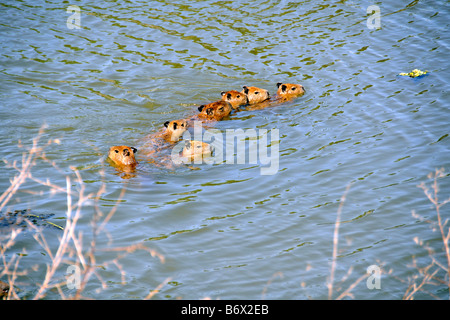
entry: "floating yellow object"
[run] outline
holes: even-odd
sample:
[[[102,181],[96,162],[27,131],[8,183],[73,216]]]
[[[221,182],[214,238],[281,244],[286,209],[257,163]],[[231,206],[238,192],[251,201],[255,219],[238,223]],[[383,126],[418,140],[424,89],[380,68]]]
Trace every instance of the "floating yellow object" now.
[[[408,73],[401,73],[398,75],[404,76],[408,76],[414,78],[422,76],[428,73],[428,71],[422,71],[418,69],[415,69]]]

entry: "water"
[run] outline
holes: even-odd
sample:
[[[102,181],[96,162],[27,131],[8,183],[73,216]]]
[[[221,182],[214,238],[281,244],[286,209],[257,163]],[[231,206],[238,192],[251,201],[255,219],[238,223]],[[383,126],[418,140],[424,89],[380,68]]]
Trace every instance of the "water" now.
[[[40,143],[59,138],[61,143],[46,147],[46,156],[60,169],[38,160],[32,170],[33,176],[66,188],[66,176],[70,177],[74,189],[79,188],[72,168],[79,170],[87,193],[98,191],[105,182],[106,188],[97,205],[105,213],[120,199],[117,210],[98,240],[99,249],[128,246],[141,243],[165,257],[164,263],[140,249],[119,260],[125,275],[122,283],[119,267],[105,262],[115,257],[109,252],[98,250],[99,272],[108,288],[98,291],[102,283],[93,276],[82,294],[95,299],[142,299],[162,283],[154,299],[327,299],[332,256],[334,227],[341,198],[350,185],[342,210],[333,299],[366,273],[370,265],[383,266],[381,289],[369,290],[364,279],[351,292],[358,299],[401,299],[417,269],[410,266],[415,256],[422,266],[432,262],[425,249],[414,242],[416,236],[430,244],[445,265],[439,233],[431,230],[430,225],[412,216],[412,210],[428,219],[435,219],[435,211],[418,184],[437,168],[450,169],[448,70],[449,53],[449,5],[446,1],[377,2],[381,12],[381,29],[369,29],[367,25],[369,1],[286,2],[198,1],[109,1],[102,3],[79,0],[81,29],[69,29],[66,23],[71,14],[65,11],[71,2],[47,1],[7,1],[0,4],[1,66],[0,151],[4,160],[20,162],[23,150],[17,144],[29,146],[43,124],[47,126]],[[127,180],[102,160],[111,145],[138,145],[143,137],[160,129],[165,121],[191,116],[199,105],[220,99],[220,92],[254,84],[275,94],[277,82],[302,83],[307,93],[299,99],[269,109],[239,112],[214,127],[222,131],[233,128],[279,130],[279,169],[275,175],[261,175],[262,164],[218,164],[168,170],[141,161],[136,174]],[[3,210],[31,209],[38,214],[54,214],[52,221],[64,225],[67,203],[64,193],[51,194],[48,189],[29,179]],[[9,260],[25,246],[27,252],[21,259],[20,270],[37,267],[21,278],[19,297],[33,298],[43,280],[49,256],[29,233],[22,233],[15,246],[6,254]],[[77,231],[82,232],[87,251],[96,204],[90,201],[83,208]],[[0,190],[7,190],[16,171],[1,164]],[[43,231],[52,250],[56,251],[61,230],[47,228]],[[415,79],[396,75],[416,68],[429,71],[427,76]],[[426,287],[435,297],[448,298],[448,288],[444,285]],[[450,178],[439,179],[441,200],[450,196]],[[66,264],[58,269],[54,282],[65,278]],[[45,296],[53,300],[61,297],[55,289]],[[75,292],[63,286],[63,293],[69,296]],[[426,299],[432,297],[420,292],[414,297]],[[349,277],[342,284],[340,280],[351,270]],[[448,217],[450,207],[440,209]]]

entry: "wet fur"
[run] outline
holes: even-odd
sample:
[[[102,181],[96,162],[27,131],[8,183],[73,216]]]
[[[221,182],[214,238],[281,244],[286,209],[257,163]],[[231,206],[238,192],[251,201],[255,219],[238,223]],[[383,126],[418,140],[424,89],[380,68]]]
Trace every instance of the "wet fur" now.
[[[258,110],[277,105],[281,103],[289,101],[303,95],[305,91],[304,87],[302,85],[298,84],[282,83],[280,82],[276,84],[278,89],[276,95],[272,97],[253,104],[250,104],[244,109],[249,111],[254,110]],[[257,89],[253,89],[254,93]],[[254,87],[247,87],[250,88],[256,88]]]
[[[211,146],[208,144],[200,141],[192,140],[185,140],[185,145],[182,151],[182,157],[183,157],[192,161],[202,158],[206,156],[210,156],[212,152]]]
[[[232,110],[232,105],[229,103],[225,101],[221,100],[204,105],[201,105],[198,109],[200,113],[198,114],[198,118],[206,120],[210,120],[219,121],[229,116]]]
[[[231,104],[231,105],[234,110],[249,103],[248,100],[247,94],[240,92],[236,90],[231,90],[229,91],[223,91],[221,92],[222,100],[227,102]]]
[[[119,171],[128,172],[134,172],[135,168],[138,163],[135,158],[135,156],[137,149],[133,147],[125,146],[115,146],[111,147],[108,154],[108,158]]]

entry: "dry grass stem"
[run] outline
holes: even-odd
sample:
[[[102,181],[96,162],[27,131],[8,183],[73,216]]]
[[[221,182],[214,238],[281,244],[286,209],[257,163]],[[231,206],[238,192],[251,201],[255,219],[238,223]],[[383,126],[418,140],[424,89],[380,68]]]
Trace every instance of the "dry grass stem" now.
[[[50,262],[46,264],[46,272],[32,299],[43,299],[52,288],[56,289],[62,299],[79,299],[86,298],[83,294],[86,285],[93,275],[100,283],[102,289],[108,287],[99,272],[96,251],[110,251],[116,253],[116,257],[101,263],[101,267],[114,266],[119,270],[121,283],[126,284],[126,273],[119,260],[126,256],[138,250],[147,251],[151,257],[157,257],[164,264],[164,256],[140,243],[127,246],[117,247],[97,248],[97,238],[101,235],[107,234],[106,226],[113,216],[125,193],[125,188],[123,188],[114,206],[106,213],[102,212],[99,204],[101,197],[107,190],[104,181],[96,192],[88,193],[80,173],[76,168],[71,167],[75,179],[65,175],[65,186],[60,186],[51,182],[48,178],[44,179],[33,177],[32,168],[41,160],[61,172],[54,162],[49,160],[44,153],[45,149],[55,143],[60,143],[60,139],[50,139],[44,146],[40,146],[39,142],[45,131],[44,125],[32,142],[32,146],[22,154],[22,161],[20,166],[16,161],[11,162],[4,160],[8,168],[12,168],[18,172],[10,181],[10,185],[0,196],[0,212],[11,201],[27,180],[35,181],[40,185],[48,188],[50,195],[61,193],[65,194],[66,202],[66,223],[62,231],[56,250],[48,243],[41,229],[28,221],[27,229],[33,232],[33,238],[43,249]],[[33,268],[23,271],[20,265],[21,255],[12,254],[8,261],[8,251],[13,249],[21,230],[13,227],[9,234],[0,238],[0,276],[6,276],[11,289],[7,297],[9,299],[20,299],[15,289],[18,277],[29,274],[37,268]],[[73,296],[67,296],[63,289],[67,284],[67,279],[61,279],[61,270],[65,266],[75,266],[81,270],[80,282]],[[83,241],[84,237],[83,232],[78,230],[77,226],[80,218],[85,210],[92,209],[93,202],[94,215],[91,222],[92,230],[92,237],[88,247],[86,248]],[[103,182],[103,171],[99,171]],[[72,188],[72,184],[76,184],[77,188]],[[24,147],[21,141],[19,147]],[[40,196],[45,193],[36,193]]]
[[[340,226],[342,209],[346,199],[348,193],[351,186],[351,184],[347,185],[347,186],[345,191],[341,198],[336,217],[335,227],[333,235],[333,245],[332,260],[330,273],[330,277],[327,285],[328,289],[328,299],[332,299],[334,280],[335,271],[337,263],[337,257],[339,237],[339,228]]]
[[[264,300],[266,295],[267,289],[269,286],[273,281],[276,277],[283,278],[283,273],[279,271],[272,275],[271,279],[269,279],[263,290],[261,295],[262,295],[261,299]]]
[[[160,290],[173,278],[169,277],[167,278],[153,290],[151,290],[149,294],[143,299],[145,300],[149,300],[153,298],[156,294],[160,292]]]
[[[444,168],[440,169],[436,169],[434,173],[429,173],[428,178],[432,180],[430,187],[424,181],[417,186],[422,190],[434,207],[436,215],[436,220],[430,219],[424,219],[413,211],[412,216],[431,225],[433,231],[439,230],[440,238],[442,242],[445,262],[439,261],[435,251],[427,244],[422,241],[417,237],[414,237],[414,242],[424,248],[428,253],[431,263],[424,267],[420,267],[413,256],[413,267],[420,273],[410,278],[408,287],[403,297],[406,300],[413,300],[416,293],[421,292],[425,293],[438,300],[438,297],[425,288],[429,285],[446,285],[448,289],[449,293],[448,299],[450,299],[450,235],[449,218],[443,219],[441,208],[450,202],[450,197],[443,201],[439,201],[439,188],[438,179],[445,177]]]

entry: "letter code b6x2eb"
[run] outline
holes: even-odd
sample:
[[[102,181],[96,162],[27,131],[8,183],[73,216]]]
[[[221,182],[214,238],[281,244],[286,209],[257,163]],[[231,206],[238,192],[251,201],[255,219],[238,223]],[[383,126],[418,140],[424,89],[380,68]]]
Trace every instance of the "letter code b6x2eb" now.
[[[268,305],[226,305],[226,314],[244,315],[245,314],[252,315],[250,314],[261,315],[268,314],[269,310],[268,309]]]

